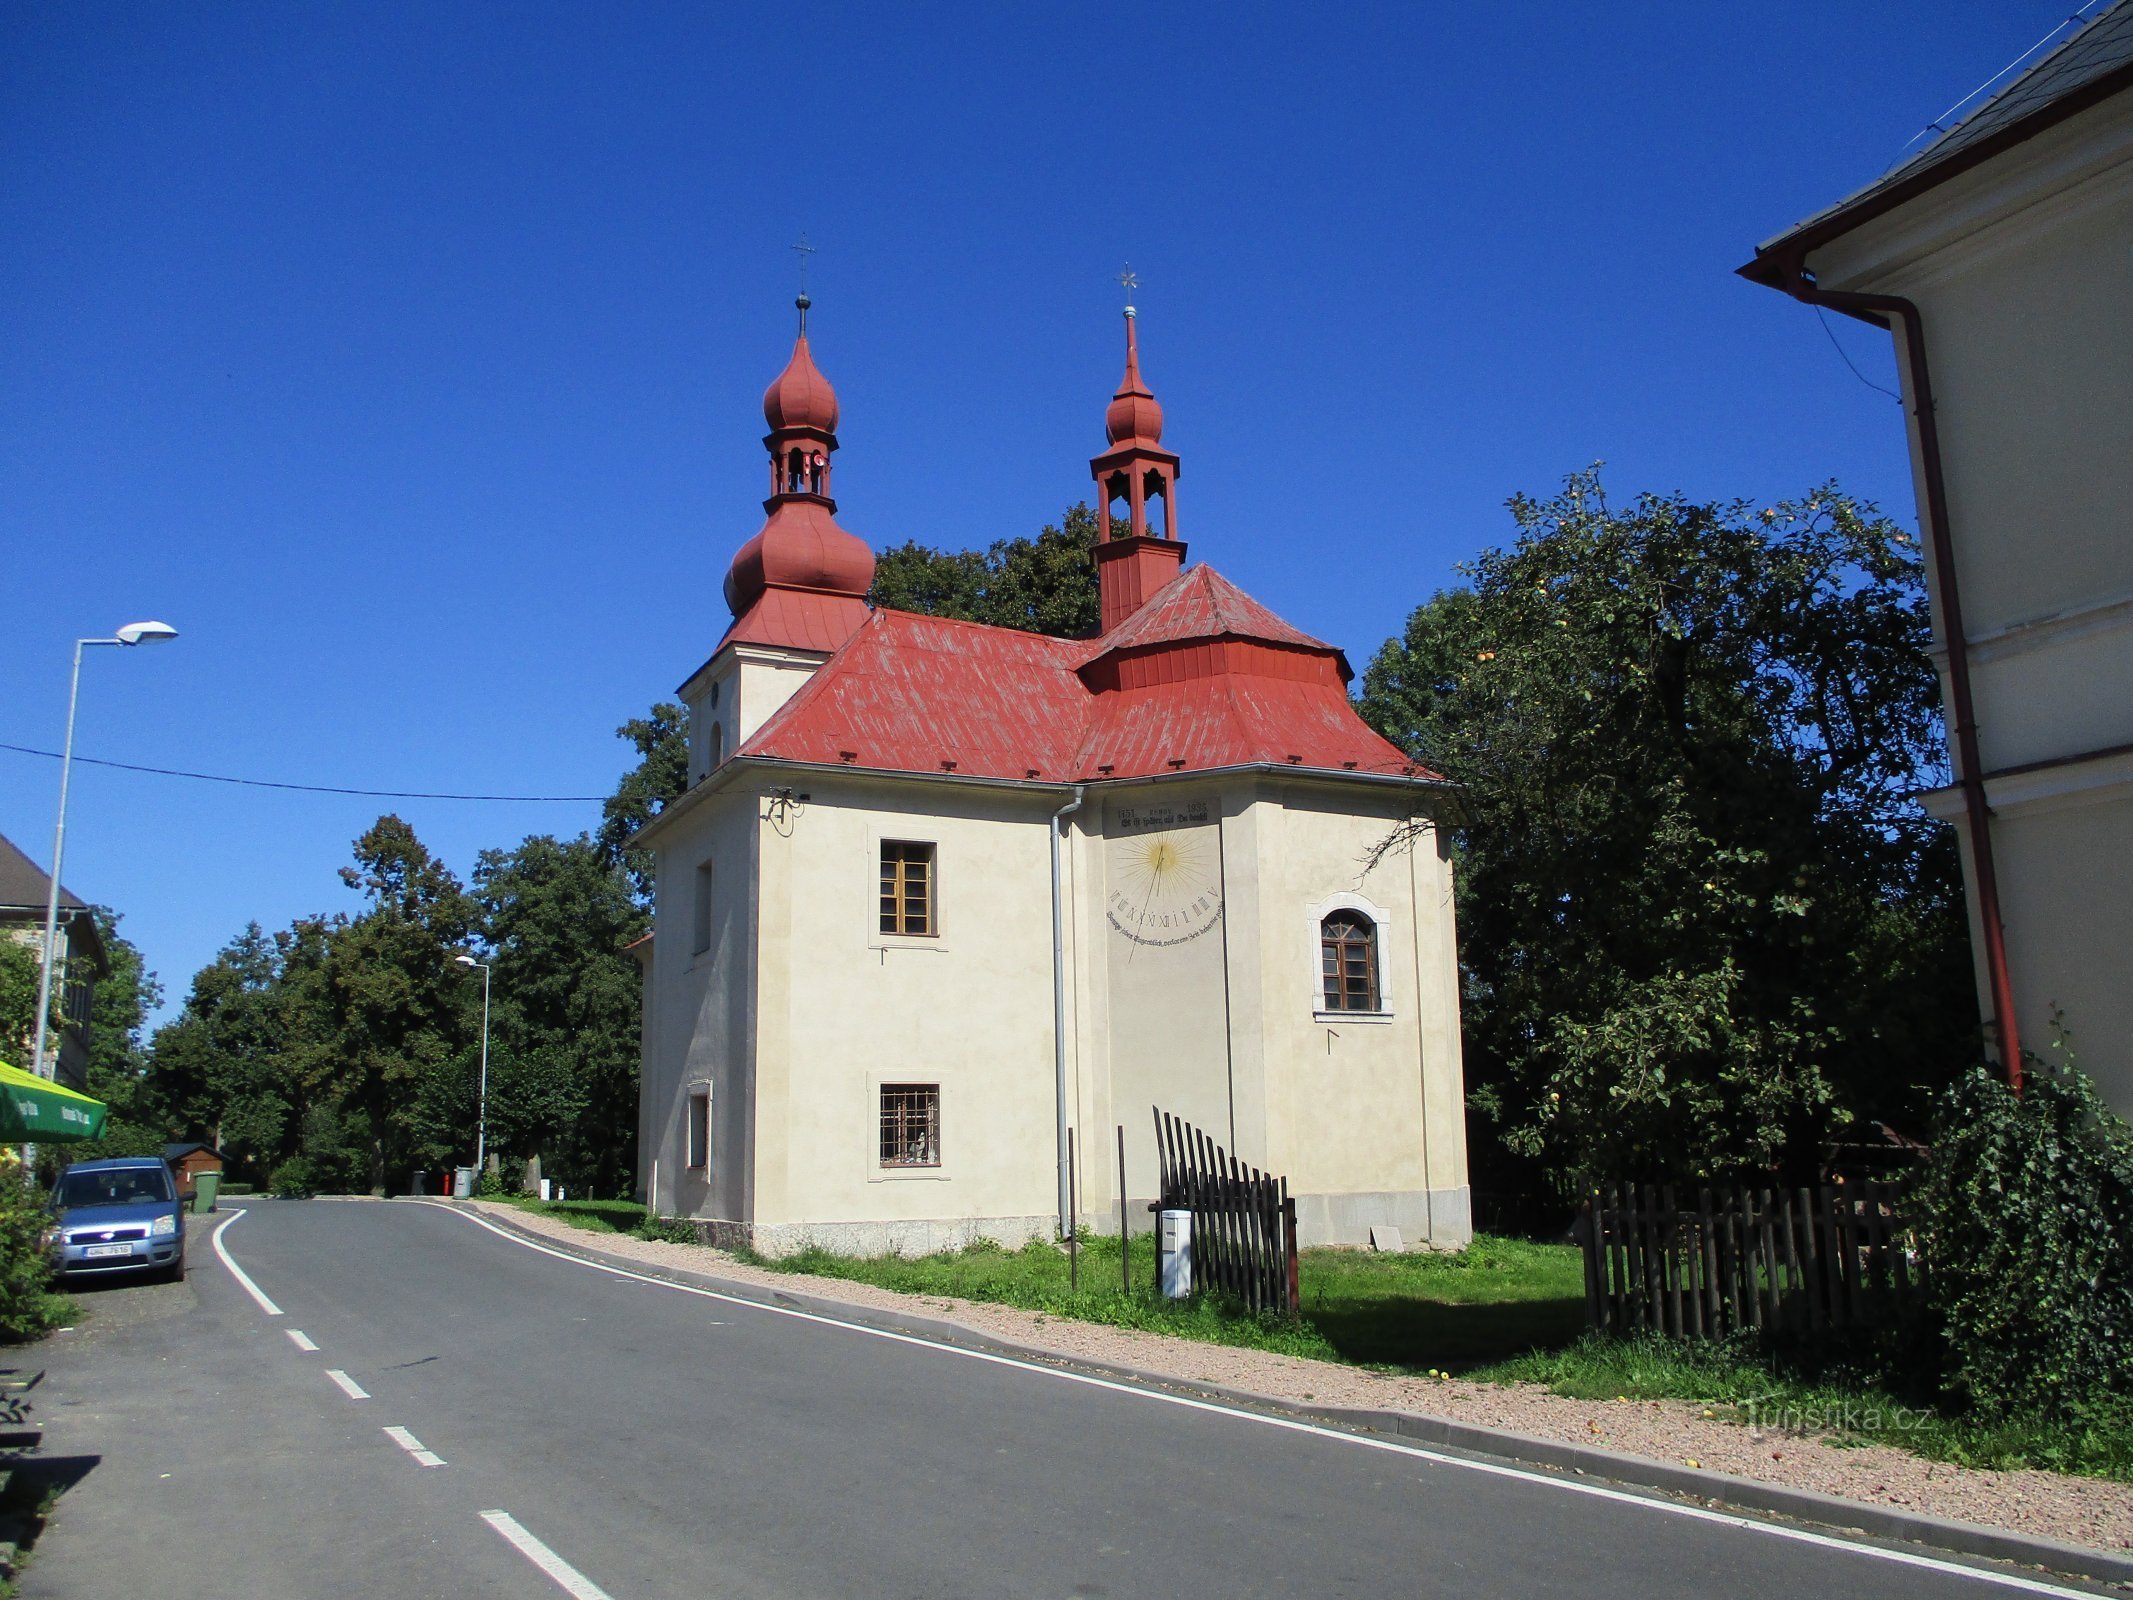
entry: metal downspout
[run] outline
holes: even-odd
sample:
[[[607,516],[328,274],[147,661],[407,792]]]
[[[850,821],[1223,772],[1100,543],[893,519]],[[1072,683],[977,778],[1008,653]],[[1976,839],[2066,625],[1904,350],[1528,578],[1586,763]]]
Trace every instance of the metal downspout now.
[[[1800,256],[1780,261],[1781,287],[1795,298],[1888,328],[1892,319],[1901,330],[1900,351],[1908,374],[1913,418],[1917,428],[1927,523],[1949,659],[1949,692],[1966,831],[1969,837],[1996,1036],[2009,1084],[2019,1095],[2023,1079],[2022,1055],[2000,911],[1996,866],[1973,703],[1967,644],[1951,538],[1946,489],[1921,314],[1914,302],[1898,296],[1823,290],[1816,286]]]
[[[1065,1035],[1065,986],[1063,953],[1064,919],[1061,866],[1061,825],[1066,817],[1081,808],[1086,790],[1083,785],[1074,785],[1071,801],[1054,813],[1048,827],[1050,858],[1052,911],[1052,947],[1058,1196],[1061,1238],[1066,1237],[1072,1227],[1068,1149],[1068,1098]]]

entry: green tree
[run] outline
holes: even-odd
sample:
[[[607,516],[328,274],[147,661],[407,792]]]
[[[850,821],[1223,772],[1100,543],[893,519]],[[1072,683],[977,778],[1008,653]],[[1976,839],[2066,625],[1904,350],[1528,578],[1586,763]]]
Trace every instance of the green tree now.
[[[169,1110],[150,1071],[150,1055],[142,1033],[149,1013],[161,1002],[161,985],[146,967],[140,950],[119,932],[120,914],[102,906],[91,908],[106,955],[107,972],[95,985],[90,1009],[86,1091],[109,1106],[104,1134],[94,1145],[72,1153],[74,1158],[160,1153],[172,1134]]]
[[[195,975],[182,1012],[155,1033],[150,1054],[150,1079],[166,1108],[166,1125],[173,1138],[194,1138],[215,1144],[224,1153],[232,1176],[262,1182],[281,1160],[294,1153],[294,1071],[288,1046],[304,1033],[283,983],[283,936],[268,938],[254,922]]]
[[[324,1010],[328,1026],[308,1044],[300,1075],[323,1102],[337,1113],[339,1126],[359,1129],[364,1161],[362,1180],[382,1194],[389,1174],[415,1164],[436,1165],[472,1155],[472,1052],[478,1045],[478,994],[470,1004],[462,973],[450,959],[469,940],[475,908],[458,881],[401,819],[388,814],[355,842],[356,866],[341,869],[342,881],[366,896],[367,908],[324,940],[323,960],[312,977],[312,1010]]]
[[[1094,512],[1084,502],[1068,510],[1059,524],[1044,527],[1035,539],[1020,537],[997,541],[986,551],[943,552],[912,542],[881,552],[868,598],[874,605],[1062,637],[1093,636],[1099,624],[1099,592],[1093,556],[1099,530]]]
[[[36,945],[0,934],[0,1060],[27,1068],[34,1043],[39,981],[39,963]]]
[[[1763,511],[1649,495],[1616,509],[1588,471],[1549,501],[1510,501],[1519,538],[1462,568],[1470,586],[1434,596],[1376,656],[1363,680],[1362,713],[1421,762],[1463,785],[1456,835],[1466,1058],[1473,1105],[1510,1149],[1565,1185],[1582,1173],[1684,1176],[1815,1159],[1825,1137],[1862,1117],[1921,1126],[1932,1096],[1977,1046],[1957,860],[1950,836],[1909,798],[1936,776],[1942,756],[1925,593],[1909,535],[1832,487]]]
[[[638,752],[639,762],[620,778],[615,792],[603,803],[602,822],[594,840],[606,858],[626,872],[638,901],[649,908],[655,892],[654,863],[649,852],[627,850],[627,841],[688,787],[687,709],[670,701],[654,704],[648,716],[630,720],[616,730],[616,736],[629,742]]]
[[[532,836],[511,851],[485,851],[473,874],[481,937],[493,953],[493,1007],[489,1111],[490,1147],[522,1156],[541,1155],[545,1171],[579,1190],[613,1194],[629,1188],[635,1172],[642,975],[627,947],[650,926],[624,872],[595,840]]]

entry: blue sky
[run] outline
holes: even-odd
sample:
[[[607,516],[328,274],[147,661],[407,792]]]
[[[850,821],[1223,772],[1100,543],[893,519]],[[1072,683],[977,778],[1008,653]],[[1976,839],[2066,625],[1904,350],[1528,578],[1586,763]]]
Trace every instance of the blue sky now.
[[[611,733],[699,664],[728,620],[719,589],[732,551],[760,525],[759,395],[790,349],[796,235],[812,238],[813,345],[841,395],[840,520],[879,548],[909,538],[956,548],[1033,530],[1082,496],[1121,356],[1116,272],[1138,271],[1144,366],[1183,461],[1179,527],[1193,553],[1361,663],[1469,554],[1507,536],[1502,500],[1603,459],[1612,490],[1774,498],[1829,479],[1914,517],[1898,409],[1848,371],[1812,312],[1732,276],[1756,241],[1875,176],[1925,123],[2051,28],[2065,0],[1731,6],[1407,5],[1379,7],[60,4],[0,9],[0,535],[11,644],[0,656],[0,742],[58,747],[70,641],[149,616],[185,635],[158,649],[90,653],[77,751],[144,764],[349,787],[581,795],[607,792],[628,758]],[[194,970],[242,926],[352,905],[333,873],[382,804],[76,769],[67,882],[116,908],[177,1002]],[[461,873],[482,848],[591,825],[595,805],[396,803]],[[57,763],[0,751],[0,831],[49,860]],[[1875,382],[1894,384],[1884,339],[1848,325],[1834,334]]]

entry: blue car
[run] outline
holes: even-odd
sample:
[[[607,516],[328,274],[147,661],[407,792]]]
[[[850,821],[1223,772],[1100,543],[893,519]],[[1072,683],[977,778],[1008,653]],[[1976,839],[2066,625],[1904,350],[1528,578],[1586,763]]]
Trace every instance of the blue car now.
[[[51,1203],[56,1216],[53,1246],[54,1267],[62,1278],[82,1278],[105,1273],[150,1272],[177,1280],[185,1271],[185,1236],[183,1207],[167,1165],[157,1157],[139,1157],[80,1162],[69,1167],[60,1178]]]

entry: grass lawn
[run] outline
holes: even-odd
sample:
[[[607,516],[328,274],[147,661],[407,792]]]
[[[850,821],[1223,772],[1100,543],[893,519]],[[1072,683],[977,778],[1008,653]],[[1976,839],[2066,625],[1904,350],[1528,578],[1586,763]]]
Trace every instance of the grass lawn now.
[[[997,1302],[1102,1322],[1393,1370],[1453,1368],[1576,1339],[1583,1326],[1582,1269],[1575,1249],[1482,1235],[1465,1254],[1375,1254],[1351,1250],[1306,1250],[1299,1260],[1302,1317],[1293,1321],[1199,1301],[1175,1305],[1154,1295],[1155,1263],[1152,1236],[1142,1235],[1132,1245],[1133,1292],[1123,1291],[1117,1239],[1100,1237],[1083,1242],[1079,1293],[1071,1289],[1066,1254],[1044,1241],[1012,1251],[990,1243],[925,1257],[852,1258],[811,1250],[763,1264],[776,1269],[865,1282],[900,1291]]]

